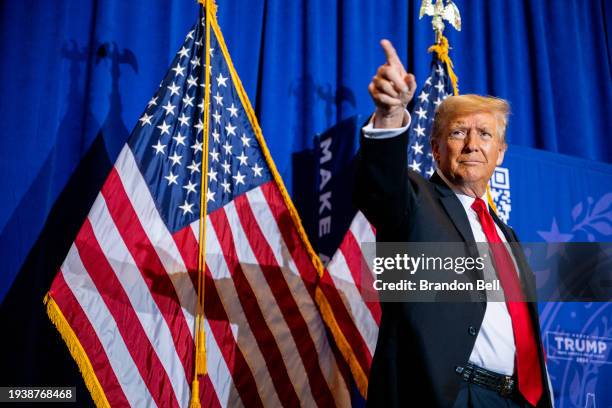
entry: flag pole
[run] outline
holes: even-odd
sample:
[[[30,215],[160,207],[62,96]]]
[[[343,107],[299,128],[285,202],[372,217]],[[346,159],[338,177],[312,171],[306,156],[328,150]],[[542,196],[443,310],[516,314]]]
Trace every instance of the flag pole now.
[[[204,328],[205,314],[204,308],[206,256],[206,224],[208,181],[208,145],[209,123],[210,79],[210,56],[209,52],[210,46],[210,33],[212,13],[216,13],[216,6],[213,0],[197,0],[204,7],[205,15],[205,47],[203,51],[205,56],[205,64],[203,68],[205,72],[205,86],[203,112],[203,134],[202,138],[203,150],[200,192],[199,244],[198,249],[198,267],[197,292],[198,296],[195,320],[195,348],[194,375],[192,384],[190,408],[196,408],[201,406],[199,395],[199,375],[207,375],[206,352],[206,336]]]

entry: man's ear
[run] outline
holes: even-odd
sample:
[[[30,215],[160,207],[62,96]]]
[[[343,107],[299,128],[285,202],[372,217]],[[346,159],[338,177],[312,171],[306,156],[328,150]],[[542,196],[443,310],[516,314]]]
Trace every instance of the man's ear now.
[[[505,142],[499,147],[499,151],[497,160],[496,165],[499,166],[503,163],[504,156],[508,146],[507,145]]]
[[[439,164],[440,150],[440,146],[438,140],[432,138],[430,142],[432,150],[432,154],[435,162],[437,164]]]

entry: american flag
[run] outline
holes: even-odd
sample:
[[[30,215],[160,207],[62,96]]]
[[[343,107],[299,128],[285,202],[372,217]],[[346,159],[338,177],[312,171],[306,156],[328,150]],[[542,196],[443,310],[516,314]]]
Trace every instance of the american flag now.
[[[372,301],[372,289],[373,275],[371,271],[364,268],[365,263],[361,247],[362,242],[375,242],[375,231],[362,213],[358,211],[338,249],[327,266],[322,281],[330,292],[328,298],[336,301],[336,321],[350,344],[351,353],[347,358],[358,388],[362,395],[367,395],[367,381],[372,359],[376,345],[381,314],[380,304]],[[411,123],[409,129],[408,163],[410,168],[429,178],[435,170],[429,140],[435,109],[447,96],[453,94],[453,87],[445,65],[434,55],[430,73],[416,99],[411,114]]]
[[[336,346],[331,343],[320,311],[333,309],[319,285],[323,270],[316,263],[294,209],[271,160],[252,109],[231,62],[217,22],[212,16],[210,46],[207,50],[204,17],[189,32],[155,95],[149,102],[115,164],[50,288],[46,301],[49,316],[69,346],[97,406],[189,406],[194,366],[194,317],[196,308],[201,178],[203,155],[208,154],[206,234],[206,270],[204,306],[208,374],[200,379],[200,401],[204,406],[349,406],[349,371]],[[210,74],[210,124],[208,153],[203,149],[205,77]],[[210,57],[209,67],[205,67],[206,52]],[[332,320],[331,332],[338,332]]]

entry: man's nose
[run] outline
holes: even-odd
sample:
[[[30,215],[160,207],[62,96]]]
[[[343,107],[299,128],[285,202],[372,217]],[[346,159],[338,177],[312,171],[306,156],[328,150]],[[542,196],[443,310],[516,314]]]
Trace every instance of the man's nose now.
[[[464,150],[470,152],[477,151],[479,148],[479,141],[480,139],[478,133],[476,129],[469,129],[468,131],[465,139]]]

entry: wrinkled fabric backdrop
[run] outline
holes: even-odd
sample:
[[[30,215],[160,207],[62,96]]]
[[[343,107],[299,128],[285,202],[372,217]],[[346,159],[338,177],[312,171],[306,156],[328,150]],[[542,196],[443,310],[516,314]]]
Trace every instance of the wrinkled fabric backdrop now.
[[[109,169],[198,14],[198,5],[192,0],[133,0],[63,1],[3,0],[0,5],[0,260],[0,314],[3,337],[0,385],[79,385],[79,398],[87,398],[75,364],[44,314],[43,297],[89,209]],[[367,116],[373,108],[366,87],[384,55],[377,42],[382,38],[390,38],[409,71],[414,72],[420,85],[429,71],[430,56],[426,53],[433,40],[430,18],[418,21],[420,1],[346,1],[218,0],[218,18],[236,68],[254,106],[271,153],[290,192],[295,196],[302,167],[296,165],[299,155],[312,150],[315,137],[343,119],[358,114]],[[462,14],[462,32],[446,27],[461,93],[491,94],[508,99],[513,109],[507,136],[510,143],[612,164],[612,72],[611,45],[612,3],[606,0],[455,0]]]

